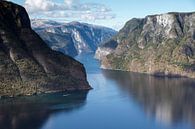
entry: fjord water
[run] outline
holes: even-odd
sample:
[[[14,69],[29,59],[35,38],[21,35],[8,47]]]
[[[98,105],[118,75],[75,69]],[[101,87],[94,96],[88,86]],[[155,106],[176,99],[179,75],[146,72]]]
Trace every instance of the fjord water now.
[[[106,70],[101,70],[99,67],[99,62],[93,58],[92,54],[85,54],[77,57],[76,59],[82,62],[86,67],[89,83],[94,89],[88,92],[59,93],[55,94],[34,96],[30,97],[22,97],[13,99],[0,100],[0,129],[195,129],[195,80],[186,78],[159,78],[142,74],[126,72]]]

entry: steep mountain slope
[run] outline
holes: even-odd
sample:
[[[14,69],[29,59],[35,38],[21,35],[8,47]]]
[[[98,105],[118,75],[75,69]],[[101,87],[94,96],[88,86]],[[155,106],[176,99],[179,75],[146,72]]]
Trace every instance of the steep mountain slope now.
[[[54,50],[56,50],[68,55],[73,56],[73,57],[81,53],[95,52],[95,51],[100,44],[105,42],[109,40],[110,38],[116,34],[116,33],[117,32],[112,29],[104,27],[92,25],[84,23],[75,22],[67,23],[60,23],[53,21],[41,19],[32,19],[32,26],[33,28],[49,46]]]
[[[195,13],[168,13],[164,14],[148,16],[142,19],[135,18],[127,22],[123,29],[121,29],[119,33],[108,42],[97,49],[96,53],[96,57],[100,59],[102,63],[103,68],[111,69],[115,69],[129,71],[137,72],[148,73],[161,76],[182,76],[195,77]]]
[[[10,2],[4,1],[0,1],[0,96],[6,96],[25,95],[43,92],[53,92],[71,90],[78,90],[91,89],[86,79],[86,74],[83,65],[71,58],[62,54],[62,53],[51,50],[37,34],[31,29],[30,20],[27,13],[24,8],[20,6]]]

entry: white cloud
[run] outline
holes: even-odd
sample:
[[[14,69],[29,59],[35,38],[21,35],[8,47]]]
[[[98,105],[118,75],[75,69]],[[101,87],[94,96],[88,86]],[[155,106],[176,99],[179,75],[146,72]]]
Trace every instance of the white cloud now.
[[[64,0],[63,3],[58,3],[53,1],[55,0],[26,0],[24,5],[31,17],[33,18],[37,16],[49,18],[70,18],[76,20],[87,20],[91,21],[98,20],[113,19],[115,16],[109,8],[102,4],[94,3],[83,3],[79,0]]]
[[[64,0],[64,3],[69,7],[71,7],[75,5],[77,5],[81,2],[78,0]]]
[[[26,0],[25,2],[25,6],[27,10],[31,13],[33,13],[41,11],[51,11],[57,9],[61,9],[63,8],[62,5],[52,2],[54,1],[48,0]]]

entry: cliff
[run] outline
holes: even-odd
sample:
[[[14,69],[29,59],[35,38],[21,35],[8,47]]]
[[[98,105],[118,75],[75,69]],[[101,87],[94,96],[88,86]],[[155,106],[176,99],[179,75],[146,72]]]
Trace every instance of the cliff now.
[[[112,29],[105,27],[93,25],[85,23],[76,22],[66,23],[61,23],[49,20],[39,19],[32,19],[31,21],[32,27],[47,44],[54,50],[59,51],[65,54],[69,55],[73,57],[78,55],[82,53],[95,53],[96,50],[99,45],[106,42],[112,38],[117,32]]]
[[[82,64],[76,61],[70,57],[62,54],[62,53],[51,50],[39,36],[31,29],[30,20],[26,11],[23,7],[10,2],[4,1],[0,1],[0,95],[3,96],[29,95],[39,93],[43,93],[63,91],[72,90],[84,90],[91,89],[86,79],[86,75],[85,70]]]
[[[195,13],[177,13],[173,12],[165,14],[147,16],[144,18],[134,18],[127,22],[125,26],[121,29],[119,33],[108,42],[97,49],[96,53],[96,58],[100,58],[103,68],[137,72],[153,74],[159,76],[185,76],[195,78]]]

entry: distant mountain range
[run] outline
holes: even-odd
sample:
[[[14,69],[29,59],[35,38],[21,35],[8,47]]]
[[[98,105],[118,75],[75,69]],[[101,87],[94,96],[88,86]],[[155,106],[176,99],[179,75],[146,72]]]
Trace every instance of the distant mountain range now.
[[[93,25],[85,23],[76,22],[66,23],[60,23],[55,21],[40,19],[32,19],[31,21],[32,27],[41,37],[53,50],[56,50],[64,53],[73,57],[82,53],[84,53],[95,52],[97,48],[100,44],[104,43],[107,41],[117,33],[115,30],[105,27]]]
[[[96,58],[101,59],[102,68],[109,69],[113,69],[145,73],[153,74],[159,76],[184,76],[191,77],[195,78],[195,12],[189,13],[175,13],[174,12],[170,13],[157,15],[150,15],[143,18],[134,18],[127,22],[125,26],[120,30],[118,34],[109,41],[97,49],[96,54]]]

